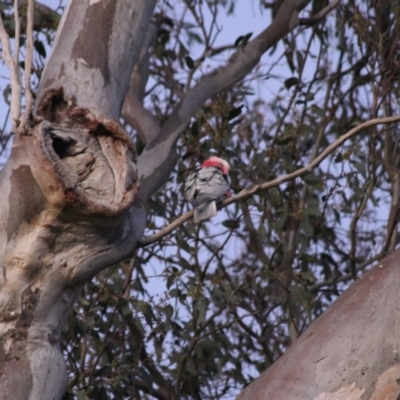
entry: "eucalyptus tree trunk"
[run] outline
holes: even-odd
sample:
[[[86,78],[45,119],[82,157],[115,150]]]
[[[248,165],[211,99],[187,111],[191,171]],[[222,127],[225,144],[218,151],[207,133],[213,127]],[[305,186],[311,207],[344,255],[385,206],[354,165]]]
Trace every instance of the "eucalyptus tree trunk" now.
[[[45,399],[60,399],[65,393],[68,377],[59,342],[62,327],[83,284],[102,269],[127,256],[133,251],[135,244],[128,214],[138,189],[134,150],[129,138],[118,123],[121,107],[129,86],[130,74],[138,58],[155,5],[155,0],[117,1],[71,0],[61,22],[52,54],[44,73],[37,96],[35,117],[28,134],[16,136],[9,160],[0,175],[0,258],[1,262],[0,287],[0,398],[10,400]]]
[[[400,315],[399,311],[400,297],[399,285],[400,279],[400,250],[397,250],[359,280],[353,283],[293,344],[285,354],[252,383],[237,398],[237,400],[393,400],[400,399]]]

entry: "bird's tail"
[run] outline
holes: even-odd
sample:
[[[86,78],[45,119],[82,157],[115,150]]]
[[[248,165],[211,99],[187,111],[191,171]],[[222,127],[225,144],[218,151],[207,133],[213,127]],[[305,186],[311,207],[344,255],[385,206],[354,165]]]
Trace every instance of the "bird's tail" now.
[[[199,223],[203,221],[207,220],[217,214],[217,209],[215,200],[210,202],[207,202],[202,204],[198,206],[194,209],[194,223]]]

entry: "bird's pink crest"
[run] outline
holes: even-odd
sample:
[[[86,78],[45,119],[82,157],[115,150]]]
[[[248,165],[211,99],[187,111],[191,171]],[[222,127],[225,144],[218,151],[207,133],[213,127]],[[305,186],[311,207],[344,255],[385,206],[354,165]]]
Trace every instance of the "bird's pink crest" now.
[[[213,156],[204,161],[201,166],[203,167],[213,167],[218,168],[224,173],[222,174],[228,175],[230,167],[229,163],[225,160],[215,156]]]

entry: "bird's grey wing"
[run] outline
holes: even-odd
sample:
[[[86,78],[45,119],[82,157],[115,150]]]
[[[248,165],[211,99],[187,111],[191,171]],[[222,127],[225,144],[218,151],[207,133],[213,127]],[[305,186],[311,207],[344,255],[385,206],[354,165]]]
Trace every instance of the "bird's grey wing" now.
[[[229,189],[229,183],[226,177],[219,169],[215,168],[202,168],[198,173],[196,188],[198,192],[194,194],[195,203],[193,204],[198,205],[208,201],[217,200],[221,199],[226,193]]]
[[[185,197],[190,203],[194,204],[197,191],[198,169],[187,174],[185,178],[184,185],[184,189],[183,187]]]

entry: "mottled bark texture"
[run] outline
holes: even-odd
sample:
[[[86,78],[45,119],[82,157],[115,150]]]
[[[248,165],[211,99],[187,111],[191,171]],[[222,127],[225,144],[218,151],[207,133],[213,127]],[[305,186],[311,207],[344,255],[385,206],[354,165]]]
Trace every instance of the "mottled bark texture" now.
[[[0,174],[0,399],[27,400],[60,400],[65,393],[68,377],[59,342],[61,330],[83,285],[99,271],[128,256],[133,250],[135,245],[128,215],[138,190],[134,150],[130,139],[118,123],[121,106],[129,85],[130,74],[138,58],[156,1],[140,0],[129,2],[115,0],[72,0],[62,19],[52,54],[41,81],[31,128],[26,136],[19,135],[15,139],[10,158]]]
[[[67,380],[67,373],[59,347],[60,332],[83,283],[101,269],[112,264],[133,249],[129,227],[124,222],[124,216],[132,203],[137,190],[134,154],[128,141],[118,136],[112,122],[108,126],[106,121],[92,120],[78,112],[75,117],[73,127],[57,125],[44,121],[36,125],[29,136],[16,138],[10,159],[0,176],[1,231],[0,238],[0,253],[2,261],[2,270],[0,274],[0,399],[59,399],[65,391]]]
[[[362,278],[354,283],[335,301],[333,305],[312,324],[294,343],[286,353],[238,396],[236,400],[396,400],[400,398],[400,315],[399,311],[400,293],[398,286],[400,281],[400,250],[397,250]]]
[[[145,1],[141,0],[127,1],[105,0],[98,1],[92,0],[71,0],[61,21],[50,58],[46,66],[37,97],[37,107],[41,103],[42,99],[50,89],[64,88],[65,99],[103,115],[117,119],[120,115],[122,104],[129,86],[129,82],[133,66],[137,63],[155,5],[155,0]]]

